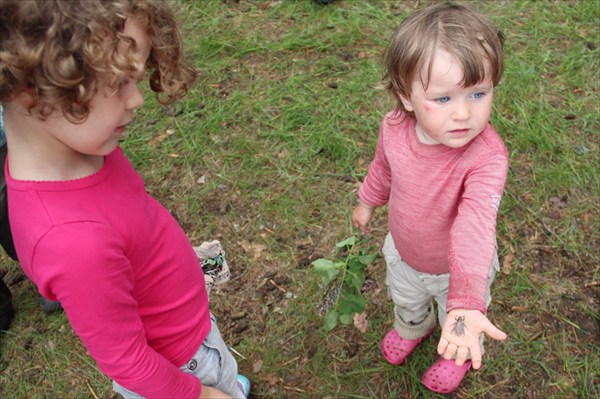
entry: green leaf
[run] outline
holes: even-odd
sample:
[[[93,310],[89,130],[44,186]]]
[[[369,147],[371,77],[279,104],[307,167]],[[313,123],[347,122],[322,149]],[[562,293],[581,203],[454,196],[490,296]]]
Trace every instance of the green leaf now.
[[[336,246],[336,247],[340,248],[347,247],[352,247],[354,246],[356,242],[356,238],[355,236],[351,236],[342,241],[337,243]]]
[[[349,325],[352,324],[353,320],[353,314],[340,314],[339,318],[341,323],[345,325]]]
[[[350,294],[345,294],[340,298],[339,305],[339,311],[341,314],[352,315],[355,313],[361,313],[365,310],[366,306],[365,300],[360,295]]]
[[[378,254],[370,254],[363,250],[357,250],[356,244],[362,242],[355,236],[351,236],[336,244],[336,247],[347,250],[339,251],[337,257],[332,260],[324,259],[319,259],[312,262],[315,272],[321,276],[328,290],[335,285],[331,283],[336,280],[335,287],[340,296],[336,298],[335,306],[329,309],[324,319],[326,331],[332,331],[338,324],[349,325],[353,323],[354,314],[365,312],[366,302],[362,296],[361,289],[365,282],[367,266],[377,260]]]
[[[367,265],[371,264],[378,256],[377,254],[372,254],[370,255],[363,255],[359,257],[359,260],[362,264]]]
[[[345,276],[344,281],[347,287],[353,290],[354,292],[359,293],[364,283],[365,279],[365,275],[364,271],[360,270],[361,271],[354,272],[348,271]]]
[[[360,271],[364,270],[366,266],[363,263],[359,261],[358,257],[353,257],[349,259],[348,260],[348,269],[352,271]]]
[[[337,262],[335,263],[329,260],[325,259],[318,259],[314,261],[313,260],[312,264],[316,273],[322,277],[325,287],[332,281],[333,281],[338,274],[343,264],[342,262]]]
[[[333,266],[333,262],[330,260],[322,258],[321,258],[313,261],[312,264],[315,268],[317,271],[322,269],[331,267]]]
[[[324,318],[325,322],[325,328],[328,332],[332,330],[336,327],[337,323],[338,314],[337,311],[333,310],[329,310],[325,316]]]

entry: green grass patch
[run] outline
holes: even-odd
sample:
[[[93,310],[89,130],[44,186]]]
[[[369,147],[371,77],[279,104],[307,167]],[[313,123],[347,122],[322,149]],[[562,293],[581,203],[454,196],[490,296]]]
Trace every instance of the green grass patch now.
[[[364,334],[349,326],[326,331],[317,310],[324,288],[310,263],[317,258],[333,258],[335,243],[354,234],[350,221],[358,183],[363,179],[373,155],[382,116],[395,105],[382,87],[381,57],[388,38],[400,21],[418,6],[414,2],[338,0],[326,7],[314,1],[208,1],[177,1],[189,52],[200,72],[199,81],[183,101],[161,108],[150,93],[122,147],[146,181],[147,189],[173,213],[195,245],[216,237],[223,243],[234,279],[211,293],[211,305],[227,343],[235,350],[241,371],[253,381],[253,398],[438,398],[420,383],[421,376],[434,361],[439,331],[421,345],[405,365],[393,367],[384,361],[378,345],[393,322],[392,307],[386,295],[384,261],[379,259],[365,271],[373,285],[363,293],[370,327]],[[600,12],[597,1],[513,1],[506,2],[474,1],[506,33],[506,66],[503,80],[496,91],[492,122],[506,142],[512,163],[498,221],[498,240],[502,269],[494,284],[490,318],[509,334],[508,342],[488,342],[482,370],[470,373],[454,396],[464,398],[592,398],[600,396],[598,283],[600,276],[599,72]],[[2,257],[0,267],[13,292],[18,314],[10,331],[1,337],[0,398],[114,398],[109,379],[101,374],[72,331],[64,314],[43,315],[34,286],[20,275],[18,265]],[[379,249],[386,232],[386,211],[382,209],[376,212],[368,242]]]

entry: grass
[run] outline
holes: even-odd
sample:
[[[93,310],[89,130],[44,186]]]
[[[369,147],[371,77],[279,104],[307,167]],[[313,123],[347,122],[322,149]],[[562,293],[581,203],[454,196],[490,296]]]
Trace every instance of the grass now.
[[[149,95],[123,148],[147,182],[148,190],[174,213],[194,244],[217,237],[223,242],[235,278],[211,295],[212,307],[226,341],[234,348],[242,372],[253,381],[253,398],[440,398],[420,385],[420,377],[433,361],[439,331],[421,345],[406,365],[395,367],[383,362],[378,344],[392,322],[391,304],[386,298],[384,263],[380,260],[368,270],[377,285],[365,292],[370,327],[364,335],[352,327],[326,332],[315,309],[322,296],[319,278],[309,267],[311,259],[332,256],[335,243],[353,233],[349,216],[356,202],[356,190],[373,156],[380,119],[393,104],[381,86],[380,58],[388,37],[400,20],[425,2],[339,0],[325,7],[314,1],[179,1],[187,45],[201,73],[195,89],[181,102],[163,109]],[[600,12],[597,1],[513,1],[507,2],[474,1],[506,34],[506,71],[496,97],[492,122],[507,143],[512,161],[498,222],[498,239],[503,267],[494,284],[490,317],[511,336],[505,343],[488,342],[483,369],[469,374],[454,398],[591,398],[600,396],[600,335],[599,296],[600,264],[599,81]],[[112,398],[109,379],[101,374],[72,331],[64,314],[44,315],[39,310],[34,286],[20,275],[18,266],[3,257],[0,269],[7,271],[18,313],[11,329],[1,339],[0,398]],[[386,232],[385,210],[378,210],[369,239],[378,248]],[[231,317],[243,310],[245,318]]]

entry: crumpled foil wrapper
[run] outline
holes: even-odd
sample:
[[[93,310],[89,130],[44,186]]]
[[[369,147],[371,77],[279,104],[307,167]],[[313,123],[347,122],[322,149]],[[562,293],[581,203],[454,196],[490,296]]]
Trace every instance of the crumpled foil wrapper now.
[[[198,247],[193,247],[200,262],[205,277],[206,289],[209,294],[213,287],[221,285],[230,280],[231,276],[230,270],[225,257],[225,252],[222,247],[220,241],[216,240],[204,242]]]

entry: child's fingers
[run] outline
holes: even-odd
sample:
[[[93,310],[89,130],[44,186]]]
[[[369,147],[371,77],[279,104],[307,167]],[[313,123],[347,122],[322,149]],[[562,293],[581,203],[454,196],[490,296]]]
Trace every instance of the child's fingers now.
[[[368,233],[368,227],[366,224],[358,223],[360,222],[356,222],[353,224],[355,228],[357,228],[362,232],[360,233],[364,234]]]
[[[457,353],[458,347],[457,345],[453,343],[449,343],[446,348],[446,349],[442,355],[442,357],[448,360],[449,360],[455,357],[456,353]]]
[[[439,355],[441,355],[445,352],[449,342],[445,339],[446,338],[441,337],[437,347],[437,351]]]
[[[472,361],[472,365],[474,369],[478,369],[481,367],[482,363],[482,357],[481,348],[479,344],[478,342],[478,344],[470,348],[470,350]]]
[[[501,340],[499,341],[505,340],[507,339],[508,335],[495,326],[493,324],[489,323],[484,332],[492,338],[496,340]]]
[[[469,350],[468,347],[464,346],[460,346],[457,351],[456,354],[456,360],[455,362],[457,366],[460,366],[464,364],[467,359],[469,354]]]

